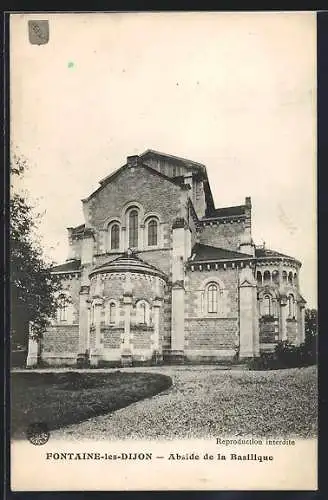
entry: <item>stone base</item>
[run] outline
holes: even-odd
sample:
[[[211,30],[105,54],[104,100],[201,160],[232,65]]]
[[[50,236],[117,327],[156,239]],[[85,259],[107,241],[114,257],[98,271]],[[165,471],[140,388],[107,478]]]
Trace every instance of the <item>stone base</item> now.
[[[163,353],[163,357],[164,363],[171,364],[184,364],[185,360],[185,358],[184,351],[171,350],[173,351],[168,351],[165,353]]]
[[[30,354],[27,358],[26,362],[26,366],[29,367],[33,367],[38,365],[38,356],[30,356]]]
[[[97,354],[91,354],[90,357],[90,366],[93,367],[97,367],[101,358],[101,356]]]
[[[131,353],[125,353],[121,355],[121,366],[124,367],[131,367],[133,364],[133,358]]]

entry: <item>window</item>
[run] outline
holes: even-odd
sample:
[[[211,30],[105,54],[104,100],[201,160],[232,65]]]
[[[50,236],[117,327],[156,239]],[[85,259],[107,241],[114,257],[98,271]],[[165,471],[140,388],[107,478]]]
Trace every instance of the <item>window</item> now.
[[[158,243],[158,225],[157,220],[153,219],[151,219],[148,224],[148,246],[156,246]]]
[[[289,318],[295,318],[295,301],[293,296],[291,295],[289,295],[288,300],[288,312]]]
[[[134,248],[138,246],[138,213],[136,209],[134,209],[130,211],[129,216],[129,246],[133,248],[134,246]]]
[[[90,324],[93,325],[95,324],[95,305],[94,302],[91,306],[90,313]]]
[[[272,314],[271,313],[271,299],[269,295],[265,295],[263,299],[263,314],[264,316]]]
[[[207,306],[207,312],[210,313],[217,313],[218,292],[218,287],[215,283],[211,283],[208,285],[206,297],[208,299],[206,300]]]
[[[284,271],[282,273],[283,282],[286,283],[287,281],[287,273],[288,272]]]
[[[110,233],[110,247],[112,250],[117,249],[119,249],[120,243],[120,229],[118,224],[114,224],[111,226]]]
[[[149,324],[150,320],[150,310],[149,303],[144,300],[142,300],[137,303],[136,314],[137,323],[142,324]]]
[[[293,284],[293,273],[291,272],[289,272],[288,276],[288,280],[289,284]]]
[[[62,295],[59,296],[58,303],[59,307],[58,308],[58,321],[61,322],[67,321],[68,317],[68,313],[67,315],[68,309],[68,300],[67,296],[62,294]]]
[[[274,270],[272,273],[272,279],[273,283],[278,284],[279,284],[279,272],[278,270]]]
[[[257,282],[260,286],[262,283],[262,273],[259,271],[257,271],[257,276],[256,274],[257,278]]]
[[[270,271],[265,271],[263,276],[264,280],[264,282],[270,282],[271,278]]]

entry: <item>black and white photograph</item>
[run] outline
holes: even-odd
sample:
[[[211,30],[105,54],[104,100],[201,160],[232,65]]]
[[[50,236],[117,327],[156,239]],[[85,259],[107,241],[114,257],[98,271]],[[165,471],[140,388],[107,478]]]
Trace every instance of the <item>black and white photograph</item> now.
[[[196,12],[18,13],[10,15],[10,245],[11,487],[13,491],[100,490],[313,490],[317,489],[317,362],[316,77],[316,18],[313,12],[276,12]]]

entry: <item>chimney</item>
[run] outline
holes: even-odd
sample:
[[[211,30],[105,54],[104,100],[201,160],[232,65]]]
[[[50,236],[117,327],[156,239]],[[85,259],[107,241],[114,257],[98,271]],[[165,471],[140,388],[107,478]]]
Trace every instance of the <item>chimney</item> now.
[[[134,167],[138,166],[141,162],[141,157],[140,159],[139,155],[132,155],[127,157],[127,163],[129,167]]]
[[[246,197],[245,200],[245,206],[247,206],[249,208],[253,207],[252,206],[251,201],[251,197]]]

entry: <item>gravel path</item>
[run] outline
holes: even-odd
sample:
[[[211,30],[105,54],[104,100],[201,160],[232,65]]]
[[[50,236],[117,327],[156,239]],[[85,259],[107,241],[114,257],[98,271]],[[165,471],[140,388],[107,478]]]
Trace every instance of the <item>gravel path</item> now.
[[[316,367],[275,371],[261,372],[246,371],[239,369],[225,369],[221,367],[168,367],[129,369],[129,371],[152,371],[169,375],[173,381],[172,387],[154,397],[140,401],[113,413],[92,418],[79,424],[75,424],[52,432],[52,438],[73,440],[88,439],[106,440],[123,439],[154,439],[199,438],[214,436],[233,436],[312,437],[316,435],[317,400]]]

